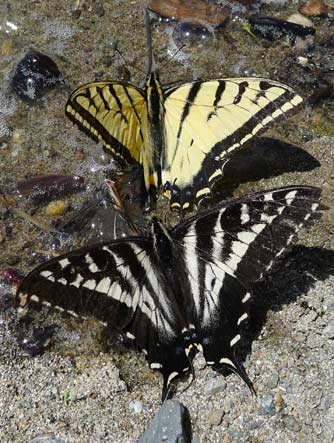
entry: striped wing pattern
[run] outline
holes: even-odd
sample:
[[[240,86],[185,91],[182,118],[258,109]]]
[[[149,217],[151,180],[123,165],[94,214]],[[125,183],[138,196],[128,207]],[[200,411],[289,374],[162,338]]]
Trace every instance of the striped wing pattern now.
[[[173,230],[173,237],[185,259],[188,277],[195,309],[192,316],[197,333],[197,338],[207,363],[216,367],[227,365],[241,376],[250,387],[250,381],[234,357],[234,347],[240,339],[240,324],[248,318],[247,303],[251,298],[251,289],[254,282],[261,280],[264,274],[270,270],[276,259],[280,257],[304,224],[316,218],[319,205],[320,190],[312,187],[292,187],[273,190],[229,202],[179,225]]]
[[[106,150],[110,151],[122,167],[137,163],[142,163],[142,157],[145,147],[148,143],[147,127],[148,123],[146,99],[142,90],[130,84],[119,82],[93,82],[80,87],[72,93],[65,107],[66,116],[82,130],[97,142],[102,142]]]
[[[251,383],[234,356],[234,347],[240,339],[239,327],[247,317],[247,303],[251,296],[252,284],[261,279],[289,244],[302,226],[318,217],[320,189],[300,186],[277,189],[234,200],[218,206],[177,225],[173,230],[168,231],[159,220],[153,218],[150,237],[132,237],[74,251],[45,263],[30,273],[21,284],[17,296],[22,306],[28,303],[46,305],[80,318],[95,317],[113,331],[123,331],[133,341],[137,349],[144,352],[152,369],[160,371],[164,377],[163,399],[172,380],[191,369],[191,361],[198,350],[202,351],[208,364],[218,368],[225,364],[236,372],[251,388]]]
[[[165,193],[170,199],[170,208],[182,213],[193,205],[198,205],[202,199],[209,196],[213,185],[218,178],[222,176],[224,166],[234,151],[245,145],[251,138],[265,130],[275,119],[285,116],[302,102],[302,98],[287,86],[272,80],[257,78],[220,79],[209,81],[198,81],[167,89],[163,93],[157,75],[153,72],[148,77],[145,91],[130,84],[118,82],[95,82],[82,86],[72,93],[66,105],[66,116],[96,141],[102,143],[106,150],[110,151],[122,167],[137,163],[143,166],[146,187],[148,191],[155,189],[159,183],[163,184]]]
[[[165,134],[166,152],[162,167],[162,181],[165,185],[165,189],[170,195],[172,209],[185,210],[193,204],[198,204],[201,200],[209,195],[213,184],[223,173],[223,168],[233,152],[241,147],[253,137],[260,134],[276,119],[285,115],[303,102],[302,98],[289,87],[281,83],[267,79],[255,78],[236,78],[234,79],[221,79],[209,81],[198,81],[165,91]]]
[[[151,368],[160,370],[164,376],[166,385],[171,374],[179,373],[181,368],[189,370],[189,362],[182,347],[182,331],[185,326],[183,317],[177,309],[177,303],[169,281],[165,277],[153,252],[153,243],[150,238],[137,237],[119,241],[115,241],[97,246],[80,249],[54,259],[33,270],[24,280],[19,289],[18,296],[22,307],[28,302],[39,305],[43,305],[83,320],[92,317],[97,319],[113,332],[125,331],[128,338],[134,340],[136,348],[146,355]]]

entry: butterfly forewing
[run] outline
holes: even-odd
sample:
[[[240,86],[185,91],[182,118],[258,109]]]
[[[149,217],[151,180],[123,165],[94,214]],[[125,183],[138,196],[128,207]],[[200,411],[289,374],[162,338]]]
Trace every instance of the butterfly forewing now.
[[[304,224],[315,219],[319,204],[320,190],[312,187],[288,187],[256,194],[232,201],[205,212],[177,226],[172,232],[175,243],[187,266],[186,270],[196,310],[193,320],[196,330],[196,334],[208,364],[217,366],[226,364],[237,373],[250,385],[248,378],[234,357],[234,347],[241,337],[239,329],[242,322],[247,319],[247,303],[251,296],[251,285],[262,278],[265,272],[269,271],[276,259],[280,257],[295,235]]]
[[[164,187],[165,194],[169,196],[171,208],[183,212],[209,195],[214,182],[223,175],[223,168],[233,152],[243,146],[253,137],[259,134],[276,119],[286,115],[303,101],[291,88],[278,82],[266,79],[251,78],[222,79],[207,81],[198,81],[167,89],[163,93],[157,74],[153,72],[148,76],[145,91],[129,84],[118,82],[94,82],[81,87],[72,93],[66,105],[66,115],[86,133],[110,151],[122,167],[135,163],[142,164],[144,172],[145,184],[148,191],[155,189],[161,182]]]
[[[165,136],[166,152],[162,169],[162,180],[165,184],[165,188],[171,192],[171,207],[182,210],[186,209],[194,203],[198,204],[203,198],[209,194],[213,184],[222,174],[224,165],[234,151],[241,147],[253,137],[261,133],[276,119],[285,115],[302,102],[302,98],[287,86],[271,80],[256,78],[235,78],[189,83],[166,91],[164,104],[165,112]]]
[[[76,124],[86,133],[97,142],[102,142],[105,148],[110,152],[122,167],[136,163],[141,163],[148,140],[148,123],[146,98],[142,90],[132,85],[119,82],[95,82],[80,87],[72,93],[66,105],[65,112],[68,118]]]

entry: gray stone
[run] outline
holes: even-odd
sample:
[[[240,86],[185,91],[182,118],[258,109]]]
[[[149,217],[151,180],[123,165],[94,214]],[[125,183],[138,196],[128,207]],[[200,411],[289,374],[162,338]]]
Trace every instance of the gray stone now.
[[[276,411],[275,407],[274,398],[271,394],[270,394],[261,399],[260,402],[261,406],[264,414],[271,415],[275,415]]]
[[[248,430],[253,430],[257,429],[261,426],[262,422],[254,420],[250,420],[252,421],[248,422],[246,426],[247,426]]]
[[[166,400],[161,407],[155,416],[146,432],[139,438],[139,443],[190,443],[190,438],[186,424],[186,410],[182,404],[175,400]]]
[[[312,333],[308,336],[307,341],[307,346],[312,349],[319,348],[321,348],[322,347],[324,343],[324,339],[320,336],[314,333]]]
[[[322,398],[321,405],[321,406],[324,411],[328,411],[334,404],[334,394],[332,395],[328,395]]]
[[[323,335],[327,338],[332,339],[334,338],[334,326],[333,324],[329,324],[331,325],[326,326],[323,331]]]
[[[208,396],[210,396],[220,392],[224,391],[226,387],[226,383],[224,379],[220,377],[219,378],[211,379],[205,384],[204,389],[204,393]]]
[[[52,433],[47,433],[49,434],[42,434],[35,437],[31,440],[30,439],[30,443],[65,443],[65,440],[59,437]]]
[[[135,401],[131,401],[129,405],[129,409],[135,414],[139,414],[143,411],[144,407],[143,402],[139,400],[133,400]]]
[[[300,423],[294,417],[290,415],[288,415],[283,418],[283,422],[286,428],[290,430],[291,431],[296,432],[300,431],[301,427]]]
[[[274,371],[266,379],[264,383],[267,387],[267,388],[272,389],[276,388],[279,380],[279,375],[278,373]]]
[[[210,414],[208,418],[208,422],[210,426],[218,426],[220,425],[225,414],[224,410],[220,409],[219,410],[215,410]]]

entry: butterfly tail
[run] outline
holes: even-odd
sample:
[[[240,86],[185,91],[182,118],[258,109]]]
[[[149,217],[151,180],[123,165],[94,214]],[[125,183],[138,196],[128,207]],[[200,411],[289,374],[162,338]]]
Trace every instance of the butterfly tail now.
[[[256,396],[257,394],[255,390],[254,386],[251,380],[248,376],[245,370],[241,364],[233,357],[230,357],[231,365],[227,362],[222,364],[216,365],[212,368],[220,372],[224,369],[226,368],[240,377],[243,381],[248,387],[252,395]]]

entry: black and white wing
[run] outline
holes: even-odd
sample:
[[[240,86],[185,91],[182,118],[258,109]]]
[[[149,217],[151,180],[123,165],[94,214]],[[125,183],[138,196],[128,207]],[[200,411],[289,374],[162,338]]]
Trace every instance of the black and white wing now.
[[[232,78],[207,81],[197,81],[168,89],[164,93],[165,100],[164,104],[165,114],[164,118],[165,140],[166,149],[162,161],[162,180],[164,184],[166,193],[170,198],[171,208],[182,212],[187,209],[193,204],[198,205],[201,200],[209,195],[214,182],[222,175],[224,165],[234,151],[240,148],[253,137],[261,133],[278,118],[285,116],[302,103],[302,98],[288,86],[273,80],[257,78]]]
[[[240,339],[239,327],[247,317],[247,303],[251,296],[251,288],[253,283],[260,280],[282,254],[296,234],[305,223],[312,221],[318,216],[320,189],[303,186],[292,186],[259,193],[227,202],[190,219],[177,226],[171,233],[180,253],[184,258],[195,309],[192,318],[196,333],[197,347],[202,347],[204,356],[208,364],[217,367],[225,365],[239,374],[246,383],[251,386],[249,379],[237,362],[234,355],[234,347]]]
[[[17,297],[21,305],[32,304],[44,305],[79,318],[93,317],[104,323],[112,331],[123,331],[134,343],[137,349],[145,354],[151,369],[158,370],[164,375],[164,395],[171,379],[176,375],[189,370],[189,362],[182,343],[182,331],[186,325],[177,307],[171,287],[153,253],[153,243],[150,238],[132,237],[74,251],[54,259],[36,268],[24,279],[18,290]]]

